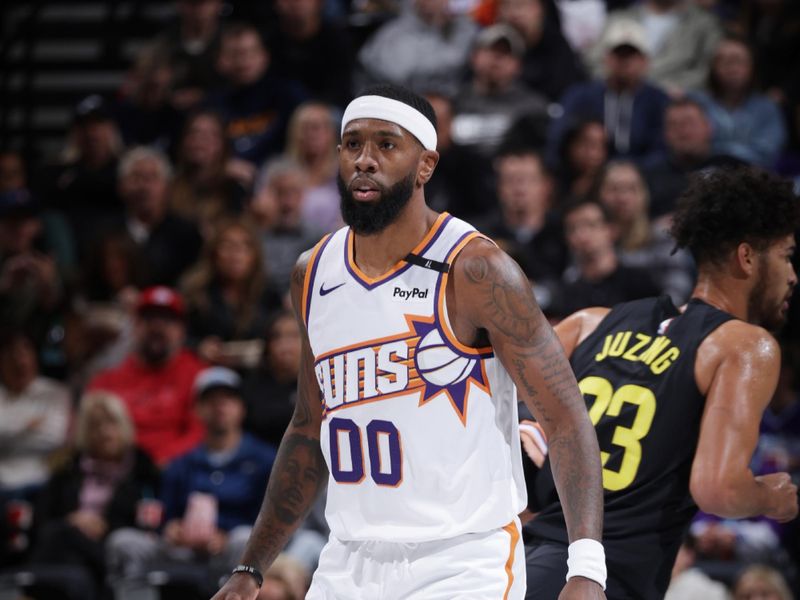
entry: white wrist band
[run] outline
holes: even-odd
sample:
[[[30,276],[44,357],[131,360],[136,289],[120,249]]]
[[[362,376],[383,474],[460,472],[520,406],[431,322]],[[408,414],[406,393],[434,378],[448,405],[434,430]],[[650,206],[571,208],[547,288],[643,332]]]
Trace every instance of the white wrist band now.
[[[566,578],[567,581],[573,577],[578,576],[584,577],[592,580],[601,585],[604,590],[606,589],[606,579],[607,573],[606,569],[604,549],[601,543],[593,539],[584,538],[575,541],[570,544],[568,548],[568,572]]]

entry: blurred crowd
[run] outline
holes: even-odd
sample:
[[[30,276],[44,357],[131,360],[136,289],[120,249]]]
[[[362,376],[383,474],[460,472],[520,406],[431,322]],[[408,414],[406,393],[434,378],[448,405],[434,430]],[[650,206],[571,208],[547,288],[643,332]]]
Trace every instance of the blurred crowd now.
[[[298,255],[340,225],[336,151],[342,110],[355,93],[368,84],[387,81],[407,86],[428,97],[437,114],[440,161],[425,194],[430,207],[469,220],[516,258],[533,284],[538,302],[553,322],[580,308],[663,294],[682,304],[692,291],[695,273],[691,256],[674,250],[668,231],[671,212],[690,178],[706,170],[750,163],[800,181],[800,3],[789,0],[277,0],[265,3],[177,0],[175,21],[141,49],[122,87],[110,98],[88,92],[75,111],[60,156],[30,157],[0,146],[0,557],[6,568],[0,581],[35,598],[131,598],[147,589],[162,588],[162,597],[204,597],[235,564],[260,504],[279,442],[293,410],[301,337],[287,299],[290,272]],[[760,520],[730,522],[699,514],[675,569],[675,598],[789,598],[798,585],[799,527]],[[764,418],[754,472],[788,471],[800,482],[799,303],[794,302],[783,334],[784,366],[778,390]],[[268,574],[260,599],[301,599],[326,535],[323,499]]]

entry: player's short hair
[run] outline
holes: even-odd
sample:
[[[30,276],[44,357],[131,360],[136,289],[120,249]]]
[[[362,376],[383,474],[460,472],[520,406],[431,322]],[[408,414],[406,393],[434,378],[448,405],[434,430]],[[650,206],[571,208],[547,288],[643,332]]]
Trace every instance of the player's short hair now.
[[[763,250],[773,242],[796,231],[800,226],[800,200],[793,192],[790,182],[753,167],[736,167],[701,171],[691,178],[689,186],[679,199],[673,218],[671,232],[677,247],[688,249],[698,265],[720,265],[729,254],[741,243],[748,243],[758,250]]]
[[[437,129],[438,123],[435,112],[431,104],[425,98],[406,88],[392,84],[379,84],[368,88],[359,93],[357,97],[368,96],[380,96],[401,102],[413,108],[419,112],[430,121],[434,128]]]

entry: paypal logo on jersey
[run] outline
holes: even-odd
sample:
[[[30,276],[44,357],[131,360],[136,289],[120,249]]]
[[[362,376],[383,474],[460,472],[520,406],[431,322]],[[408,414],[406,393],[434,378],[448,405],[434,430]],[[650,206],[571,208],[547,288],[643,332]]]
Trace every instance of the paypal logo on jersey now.
[[[428,299],[429,289],[422,289],[415,287],[411,289],[404,289],[398,286],[394,286],[392,293],[392,299],[396,301],[408,302],[409,301],[420,301]]]

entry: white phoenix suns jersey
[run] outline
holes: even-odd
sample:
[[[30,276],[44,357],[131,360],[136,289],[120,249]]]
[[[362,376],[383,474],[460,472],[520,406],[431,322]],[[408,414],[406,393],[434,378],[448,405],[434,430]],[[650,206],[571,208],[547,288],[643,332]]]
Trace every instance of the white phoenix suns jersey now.
[[[338,539],[422,542],[495,529],[507,525],[526,505],[517,422],[516,390],[509,376],[490,348],[470,348],[457,341],[448,321],[446,304],[447,266],[469,241],[482,236],[466,223],[443,212],[412,254],[422,258],[411,263],[403,261],[381,277],[369,278],[354,264],[354,234],[346,227],[323,239],[314,249],[305,279],[302,310],[315,360],[315,370],[322,393],[323,413],[320,442],[330,472],[326,516],[332,532]]]

